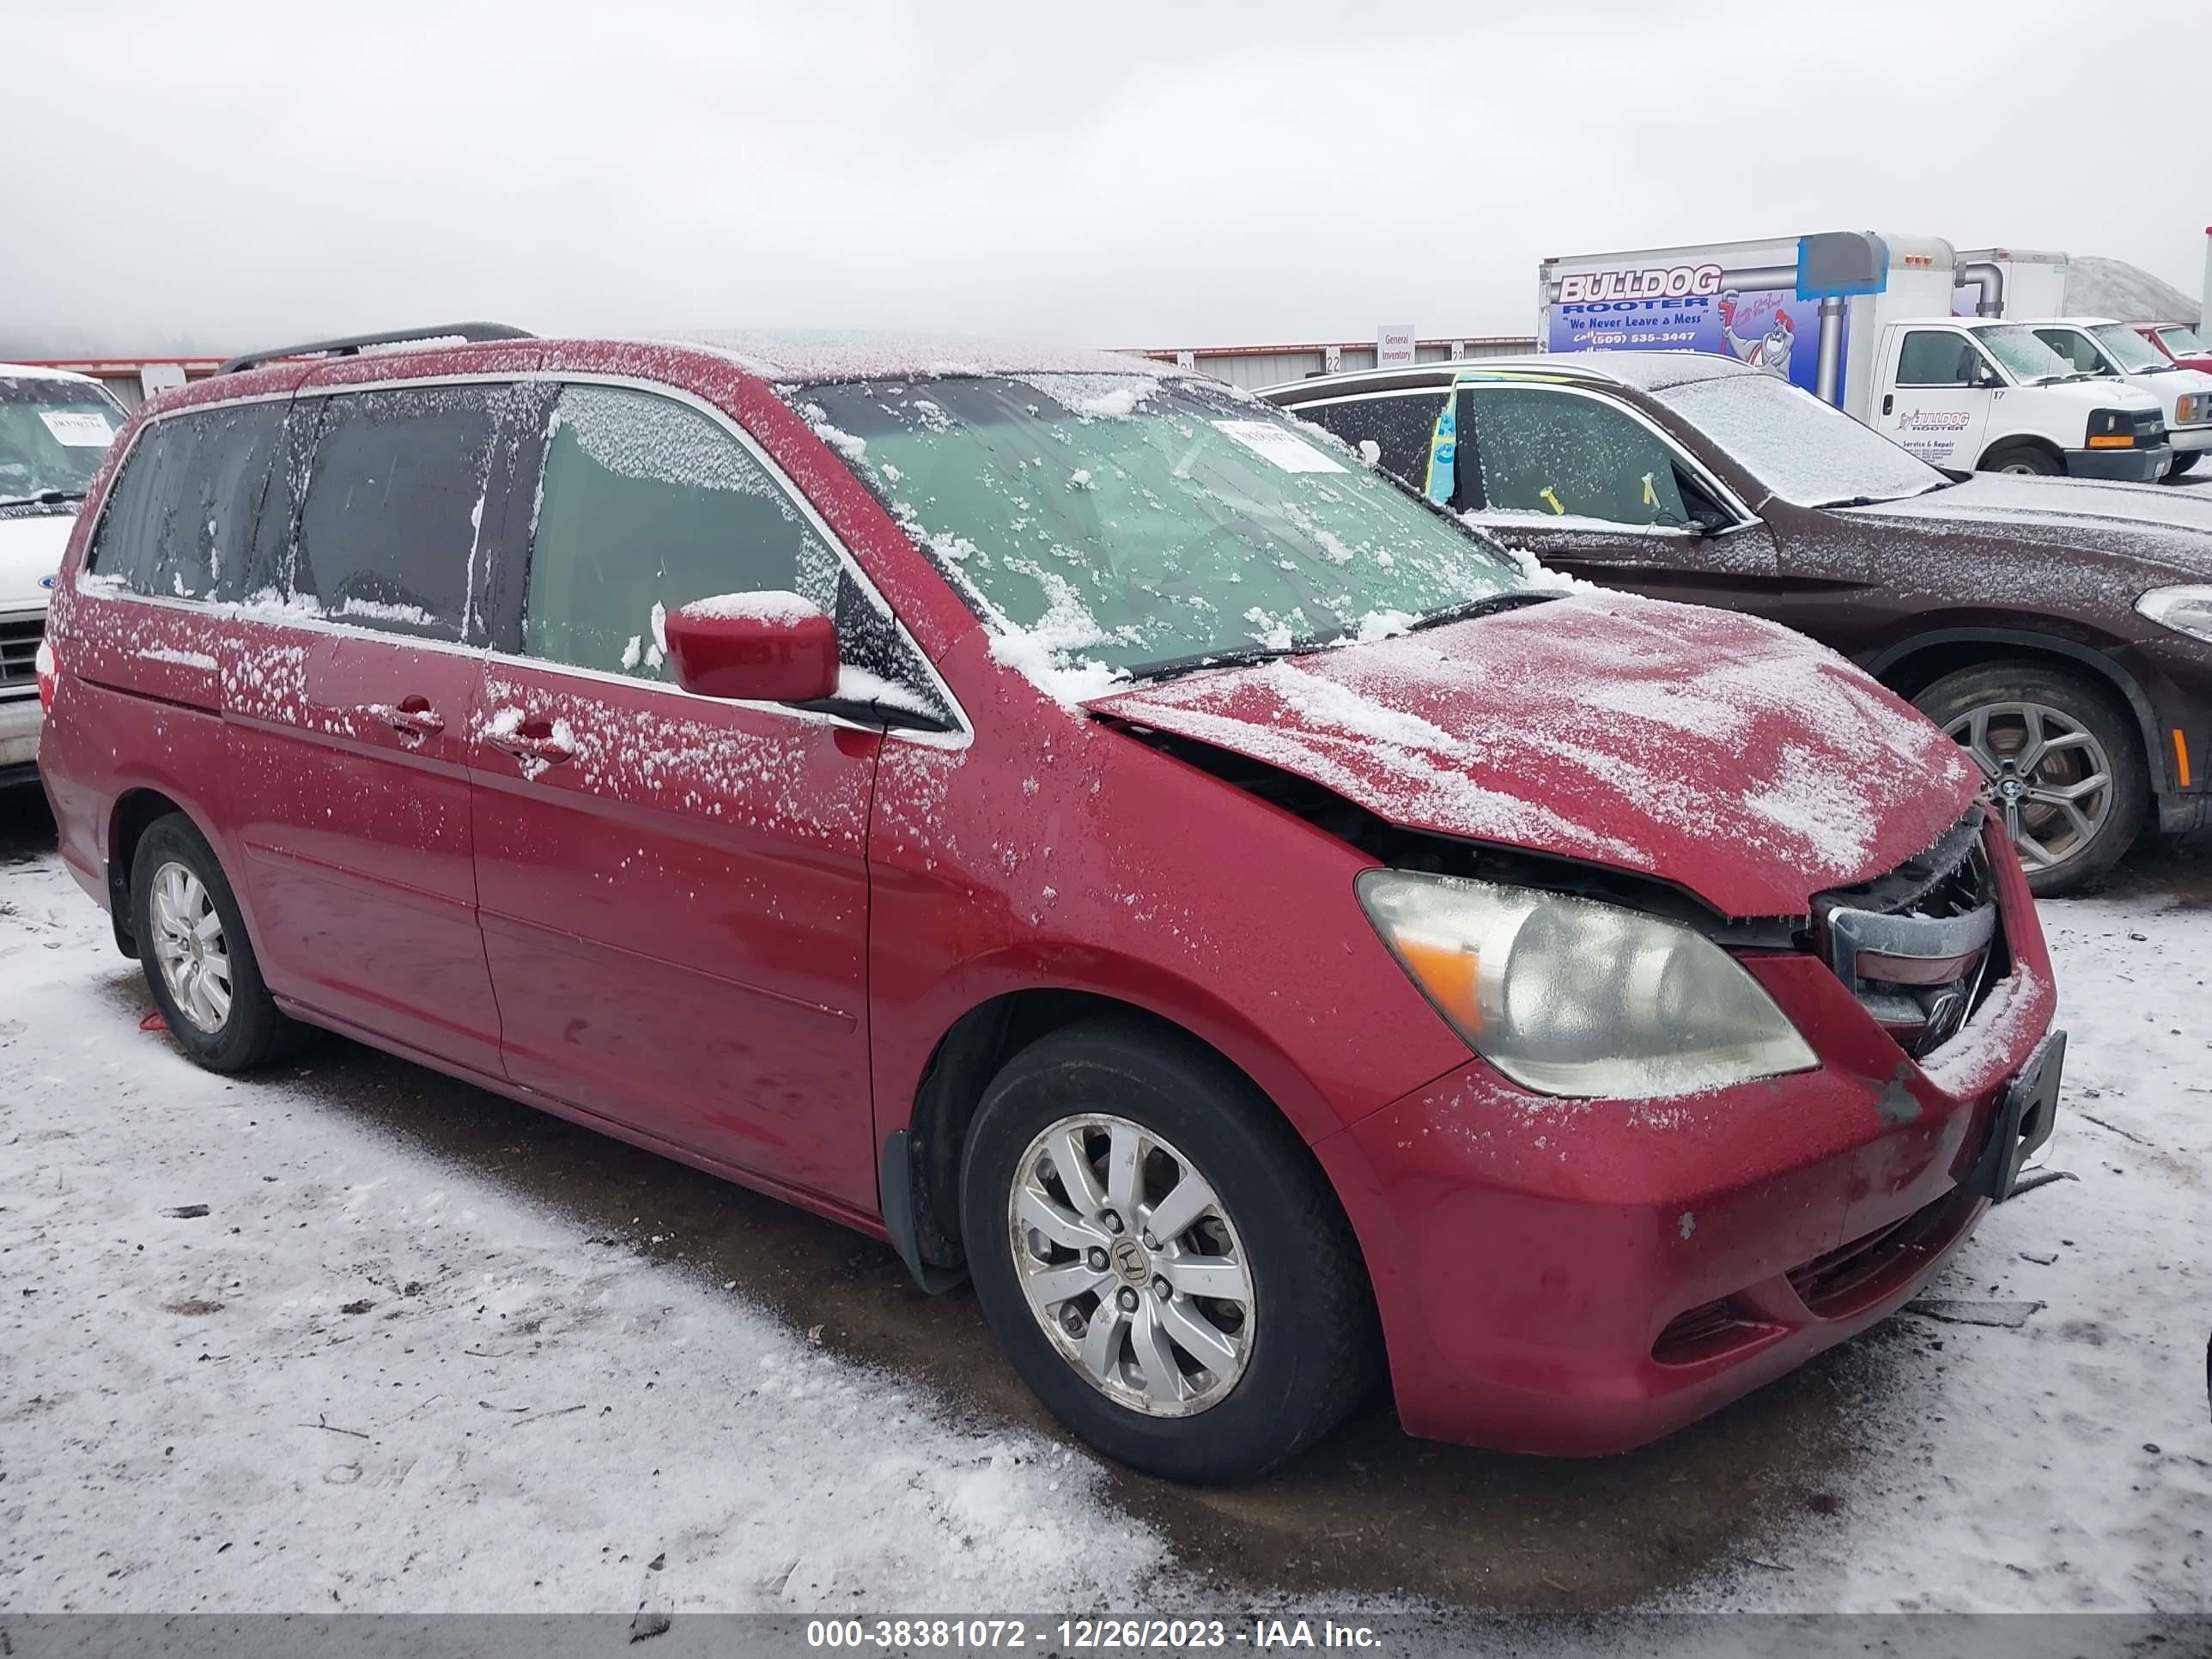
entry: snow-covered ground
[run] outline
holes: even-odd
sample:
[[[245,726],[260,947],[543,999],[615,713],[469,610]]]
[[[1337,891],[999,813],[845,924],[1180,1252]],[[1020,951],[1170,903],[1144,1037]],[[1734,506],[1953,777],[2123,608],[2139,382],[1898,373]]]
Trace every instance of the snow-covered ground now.
[[[1329,1582],[1195,1587],[1088,1455],[824,1350],[732,1287],[647,1258],[292,1079],[232,1083],[199,1073],[137,1021],[147,1003],[99,915],[46,851],[0,867],[0,1611],[192,1611],[1158,1609],[1326,1591]],[[2055,1163],[2080,1175],[1994,1213],[1935,1297],[1942,1316],[1906,1314],[1863,1339],[1839,1374],[1868,1403],[1830,1514],[1747,1538],[1728,1567],[1670,1592],[1670,1606],[1794,1609],[2212,1609],[2212,1450],[2205,1379],[2212,1151],[2212,915],[2167,886],[2045,908],[2074,1044]]]
[[[441,1166],[290,1084],[231,1083],[193,1068],[164,1036],[137,1029],[144,1002],[135,966],[116,956],[103,919],[51,856],[0,870],[0,1607],[36,1611],[451,1610],[754,1610],[1092,1604],[1157,1567],[1158,1540],[1100,1502],[1091,1462],[1033,1435],[967,1424],[894,1379],[838,1360],[725,1288],[655,1265],[520,1203],[465,1167]]]
[[[1905,1313],[1862,1340],[1857,1367],[1879,1408],[1856,1418],[1864,1451],[1837,1513],[1780,1545],[1725,1583],[1684,1597],[1694,1604],[1826,1611],[2076,1610],[2212,1613],[2212,1402],[2207,1396],[2212,1304],[2212,859],[2184,854],[2178,884],[2124,880],[2112,896],[2043,904],[2069,1044],[2061,1116],[2045,1163],[2076,1174],[1992,1211],[1948,1269]]]

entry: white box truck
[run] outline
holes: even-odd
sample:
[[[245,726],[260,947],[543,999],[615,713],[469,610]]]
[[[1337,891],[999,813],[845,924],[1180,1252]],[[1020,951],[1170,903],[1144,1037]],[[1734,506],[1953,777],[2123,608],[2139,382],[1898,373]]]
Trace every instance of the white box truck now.
[[[2063,313],[2069,259],[2064,252],[1992,248],[1955,252],[1954,257],[1955,283],[1951,310],[1958,315],[2022,319],[2055,317]]]
[[[2007,282],[2023,290],[2046,281],[2050,256],[2008,256],[2009,265],[1978,257],[1963,270],[1951,244],[1937,237],[1841,232],[1547,259],[1540,267],[1540,350],[1632,349],[1725,352],[1794,381],[1939,466],[2154,482],[2172,459],[2159,399],[2118,382],[2086,380],[2025,326],[2001,320]],[[1972,291],[1958,315],[1961,287]]]

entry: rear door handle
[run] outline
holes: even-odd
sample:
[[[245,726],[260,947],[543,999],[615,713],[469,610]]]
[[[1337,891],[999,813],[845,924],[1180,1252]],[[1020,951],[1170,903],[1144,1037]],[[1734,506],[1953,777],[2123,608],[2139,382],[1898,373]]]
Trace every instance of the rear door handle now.
[[[483,732],[486,742],[523,762],[526,775],[533,777],[546,767],[565,763],[574,757],[573,739],[564,721],[553,721],[541,716],[521,718],[520,711],[509,708],[496,714]]]
[[[358,712],[379,721],[398,733],[404,743],[422,743],[444,730],[444,719],[424,696],[411,694],[395,704],[375,703],[361,706]]]

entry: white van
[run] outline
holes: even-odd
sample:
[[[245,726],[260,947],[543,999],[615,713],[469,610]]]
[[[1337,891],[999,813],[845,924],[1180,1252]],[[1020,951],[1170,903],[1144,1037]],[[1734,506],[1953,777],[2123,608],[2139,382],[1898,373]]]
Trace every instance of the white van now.
[[[63,371],[0,363],[0,786],[33,780],[41,720],[35,669],[53,582],[73,521],[111,441],[126,421],[123,409],[95,380]]]
[[[1889,322],[1881,333],[1867,410],[1851,410],[1879,431],[1931,465],[1951,468],[2148,483],[2162,478],[2173,461],[2160,400],[2120,380],[2084,375],[2027,325],[1979,318],[1938,316]]]
[[[2038,337],[2080,373],[2098,380],[2118,380],[2157,398],[2161,405],[2173,456],[2168,477],[2188,471],[2212,443],[2212,376],[2172,362],[2133,325],[2103,318],[2062,318],[2028,325]]]

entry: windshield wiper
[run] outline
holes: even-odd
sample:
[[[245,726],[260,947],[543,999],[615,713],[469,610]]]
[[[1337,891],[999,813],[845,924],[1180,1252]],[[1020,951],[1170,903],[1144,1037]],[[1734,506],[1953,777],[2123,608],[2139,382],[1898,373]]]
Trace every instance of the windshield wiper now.
[[[1255,645],[1225,647],[1182,658],[1134,665],[1127,671],[1134,680],[1157,680],[1208,669],[1252,665],[1310,653],[1346,643],[1349,630],[1339,629],[1282,646]],[[1565,597],[1564,592],[1549,590],[1516,590],[1487,595],[1425,615],[1407,625],[1405,631],[1409,632]]]
[[[1556,590],[1510,590],[1475,599],[1440,611],[1425,614],[1412,623],[1407,631],[1414,631],[1447,624],[1499,611],[1565,598],[1565,593]]]
[[[1185,657],[1134,665],[1127,671],[1133,680],[1160,679],[1212,668],[1251,665],[1317,650],[1342,641],[1341,631],[1279,647],[1257,645],[1224,647]]]
[[[33,504],[62,504],[85,501],[88,492],[82,490],[74,491],[48,489],[18,496],[0,497],[0,507]]]

